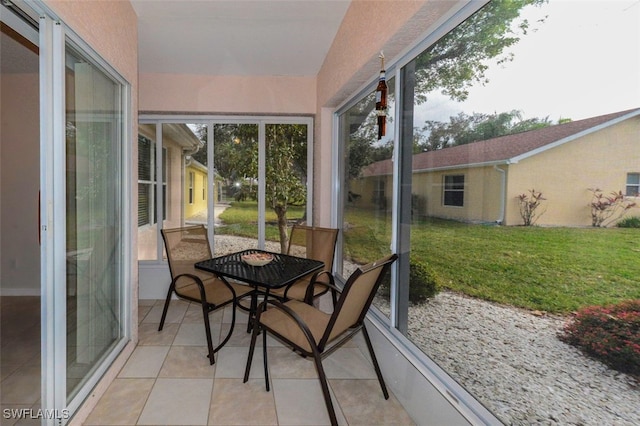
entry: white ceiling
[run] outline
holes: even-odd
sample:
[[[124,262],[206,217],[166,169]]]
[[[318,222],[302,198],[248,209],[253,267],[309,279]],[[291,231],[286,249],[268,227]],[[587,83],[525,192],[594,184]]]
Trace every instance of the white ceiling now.
[[[139,60],[139,72],[144,73],[176,73],[228,75],[316,76],[331,45],[351,0],[176,0],[172,1],[146,0],[133,0],[132,4],[138,16]]]

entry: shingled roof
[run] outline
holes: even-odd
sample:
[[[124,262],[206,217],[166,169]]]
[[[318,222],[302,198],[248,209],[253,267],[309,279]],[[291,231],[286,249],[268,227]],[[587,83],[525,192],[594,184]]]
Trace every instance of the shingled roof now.
[[[497,164],[504,164],[515,163],[527,157],[578,138],[632,117],[640,115],[640,109],[633,109],[551,126],[544,128],[490,139],[438,150],[420,153],[413,156],[413,172],[428,171],[455,168],[464,166],[469,167]],[[369,165],[363,169],[363,177],[389,175],[393,172],[392,160],[383,160]]]

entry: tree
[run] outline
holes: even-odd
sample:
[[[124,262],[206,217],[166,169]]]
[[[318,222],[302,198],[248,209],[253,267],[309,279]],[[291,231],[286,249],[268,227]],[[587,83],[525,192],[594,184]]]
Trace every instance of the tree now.
[[[504,53],[507,48],[519,42],[522,35],[526,35],[530,28],[530,23],[525,19],[518,20],[522,8],[529,5],[539,6],[548,0],[502,0],[490,2],[479,11],[463,22],[454,30],[448,33],[415,59],[416,79],[416,95],[418,103],[426,101],[428,93],[438,89],[444,94],[455,100],[464,101],[468,95],[468,89],[475,83],[487,84],[488,80],[484,73],[488,68],[487,61],[494,60],[499,65],[513,60],[513,53]]]
[[[214,134],[215,152],[213,163],[215,171],[224,181],[229,196],[236,196],[238,191],[255,197],[255,188],[246,182],[255,182],[257,178],[258,132],[258,126],[254,124],[214,124]],[[208,165],[207,149],[206,145],[207,137],[207,125],[199,125],[195,132],[201,140],[205,142],[204,147],[194,154],[193,158],[204,165]]]
[[[266,196],[267,204],[276,214],[280,239],[281,251],[286,252],[288,244],[287,219],[287,210],[290,205],[304,205],[306,201],[306,188],[305,184],[307,175],[306,158],[307,126],[296,124],[274,124],[266,126]]]
[[[266,124],[265,129],[266,153],[266,178],[265,182],[267,207],[272,209],[276,213],[280,239],[281,249],[284,253],[288,247],[287,216],[288,206],[306,204],[307,146],[307,125],[299,124]],[[229,195],[257,197],[255,185],[246,182],[256,182],[258,178],[258,126],[251,124],[214,124],[214,140],[215,146],[214,167],[217,174],[225,180],[227,188],[235,192]],[[203,165],[208,164],[206,146],[192,156]],[[202,141],[207,141],[207,126],[203,125],[196,128],[196,133]]]
[[[490,2],[480,10],[443,37],[415,59],[409,66],[414,68],[414,104],[420,104],[426,102],[430,92],[438,91],[457,101],[464,101],[467,97],[469,88],[477,83],[488,84],[488,79],[485,74],[490,62],[498,65],[505,64],[513,60],[513,53],[507,53],[507,49],[520,41],[521,37],[535,29],[528,20],[520,17],[521,10],[527,6],[540,6],[548,0],[502,0]],[[434,123],[429,130],[436,133],[431,140],[427,141],[426,129],[414,128],[413,153],[425,150],[439,149],[448,146],[450,128],[439,127]],[[368,113],[375,113],[374,106],[375,99],[371,96],[364,99],[357,108],[363,113],[350,116],[351,121],[358,122],[360,128],[370,127],[371,131],[360,131],[361,136],[368,133],[374,134],[375,122],[370,121]],[[361,146],[361,141],[355,139],[352,134],[352,142],[358,144],[358,154],[352,157],[358,161],[348,166],[352,169],[349,176],[358,176],[360,169],[368,164],[364,159],[372,159],[373,155],[364,151],[379,149],[374,142]],[[497,129],[487,128],[478,128],[475,135],[470,135],[465,143],[471,142],[482,131],[486,134],[495,134]],[[528,125],[545,125],[537,122]],[[376,141],[373,136],[368,141]],[[388,96],[394,97],[391,91]]]
[[[511,134],[547,127],[553,124],[549,118],[530,118],[523,121],[521,111],[513,110],[508,112],[489,114],[476,113],[469,115],[463,113],[450,117],[450,121],[446,123],[435,121],[426,121],[420,133],[426,135],[419,140],[419,151],[431,151],[457,145],[461,145]]]

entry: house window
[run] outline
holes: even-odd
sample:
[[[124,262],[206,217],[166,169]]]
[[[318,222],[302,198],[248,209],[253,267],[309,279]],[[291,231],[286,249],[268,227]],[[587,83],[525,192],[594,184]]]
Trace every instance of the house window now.
[[[188,203],[193,205],[194,201],[194,189],[195,173],[193,172],[189,172],[189,177],[188,198]]]
[[[140,135],[138,138],[138,226],[142,226],[150,224],[152,215],[151,207],[153,194],[152,186],[151,174],[153,167],[153,160],[152,149],[153,143],[147,138]]]
[[[443,196],[443,204],[446,206],[451,206],[462,207],[464,204],[464,186],[465,180],[464,175],[444,175]]]
[[[202,178],[202,199],[203,201],[206,200],[206,192],[207,178],[208,177],[204,176]]]
[[[628,173],[627,175],[626,192],[626,196],[637,197],[640,193],[640,173]]]
[[[156,200],[155,186],[156,182],[155,155],[156,144],[151,140],[143,135],[138,135],[138,227],[157,223],[157,215],[155,210]],[[166,215],[166,148],[163,148],[163,160],[162,179],[164,199],[163,208],[163,215]]]

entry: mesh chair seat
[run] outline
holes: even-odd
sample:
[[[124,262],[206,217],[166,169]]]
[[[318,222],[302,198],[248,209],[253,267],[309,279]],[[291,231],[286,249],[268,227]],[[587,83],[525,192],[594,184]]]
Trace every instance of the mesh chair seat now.
[[[206,297],[206,302],[212,305],[221,305],[229,303],[235,296],[222,281],[214,277],[211,277],[203,281]],[[198,285],[193,280],[189,279],[187,284],[183,285],[179,284],[183,278],[177,279],[176,292],[180,297],[200,302],[201,298],[200,289]],[[241,298],[250,294],[254,289],[245,285],[241,285],[233,283],[229,283],[234,289],[236,298]]]
[[[269,309],[261,315],[261,323],[275,334],[283,336],[290,340],[296,345],[304,349],[308,352],[312,352],[312,349],[304,333],[292,318],[280,309]],[[308,327],[315,341],[319,342],[323,335],[332,315],[323,312],[311,306],[297,300],[292,300],[286,303]]]

